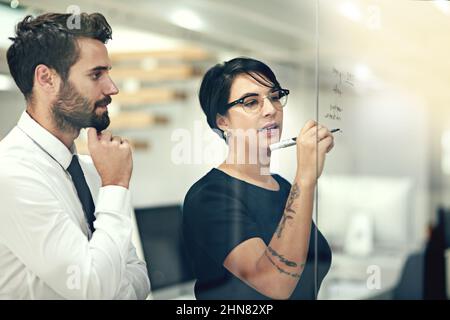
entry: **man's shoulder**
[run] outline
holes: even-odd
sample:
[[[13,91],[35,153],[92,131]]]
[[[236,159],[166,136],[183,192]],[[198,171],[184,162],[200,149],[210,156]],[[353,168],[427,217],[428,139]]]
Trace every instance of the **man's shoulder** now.
[[[8,171],[10,172],[13,168],[27,167],[28,165],[36,162],[36,157],[38,153],[35,146],[23,133],[18,127],[14,127],[0,142],[0,167],[3,172]]]
[[[12,129],[9,132],[4,138],[0,140],[0,157],[5,156],[20,150],[25,150],[29,144],[27,140],[29,140],[23,132],[16,126]]]

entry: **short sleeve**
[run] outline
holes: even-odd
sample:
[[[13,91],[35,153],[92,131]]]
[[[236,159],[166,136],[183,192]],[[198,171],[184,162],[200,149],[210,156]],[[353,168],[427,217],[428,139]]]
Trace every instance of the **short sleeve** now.
[[[261,237],[261,233],[255,221],[250,216],[244,201],[240,197],[236,190],[232,190],[232,186],[218,186],[206,185],[192,194],[188,194],[185,200],[183,209],[184,221],[184,235],[186,240],[192,242],[188,246],[197,250],[201,250],[207,254],[214,262],[221,266],[228,255],[237,245],[253,237]]]
[[[291,186],[292,187],[291,183],[281,176],[277,174],[274,174],[273,176],[276,181],[280,184],[283,189],[287,189],[290,193]]]

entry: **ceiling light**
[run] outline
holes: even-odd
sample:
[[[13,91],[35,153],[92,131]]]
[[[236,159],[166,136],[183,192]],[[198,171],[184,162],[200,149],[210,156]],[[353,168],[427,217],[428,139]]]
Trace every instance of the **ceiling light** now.
[[[450,15],[450,5],[448,1],[444,0],[436,0],[434,1],[433,1],[436,7],[445,14],[448,15]]]
[[[191,11],[186,9],[181,9],[183,10],[178,10],[173,13],[170,18],[171,21],[175,24],[181,27],[192,30],[199,30],[202,28],[203,24],[201,20],[195,13]]]
[[[342,15],[353,21],[359,22],[360,20],[361,22],[362,16],[360,11],[354,4],[350,3],[345,3],[340,6],[340,10],[339,10]]]

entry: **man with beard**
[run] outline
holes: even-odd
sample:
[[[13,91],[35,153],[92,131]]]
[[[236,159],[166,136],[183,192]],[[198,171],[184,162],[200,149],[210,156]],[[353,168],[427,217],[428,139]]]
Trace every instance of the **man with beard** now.
[[[112,32],[105,18],[99,13],[76,15],[51,13],[35,17],[28,16],[17,25],[15,38],[6,55],[11,74],[26,100],[26,108],[17,125],[0,143],[0,280],[0,299],[143,299],[147,297],[150,287],[145,263],[138,259],[131,241],[132,226],[129,184],[132,171],[132,154],[128,141],[104,131],[110,123],[107,107],[118,90],[109,76],[111,64],[105,45]],[[88,146],[91,156],[79,156],[73,143],[82,128],[88,128]],[[79,24],[71,27],[69,19]]]

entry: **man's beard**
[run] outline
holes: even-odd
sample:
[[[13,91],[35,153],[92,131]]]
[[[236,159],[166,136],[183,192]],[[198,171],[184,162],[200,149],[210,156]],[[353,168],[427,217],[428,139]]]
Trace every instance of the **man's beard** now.
[[[111,102],[110,96],[107,96],[103,99],[93,103],[87,98],[80,94],[72,84],[67,80],[61,84],[61,87],[56,101],[52,107],[52,113],[57,127],[62,131],[69,131],[74,130],[79,131],[81,128],[94,127],[99,133],[109,126],[110,122],[108,111],[103,112],[101,115],[97,115],[96,112],[97,107],[101,105],[104,106]]]

